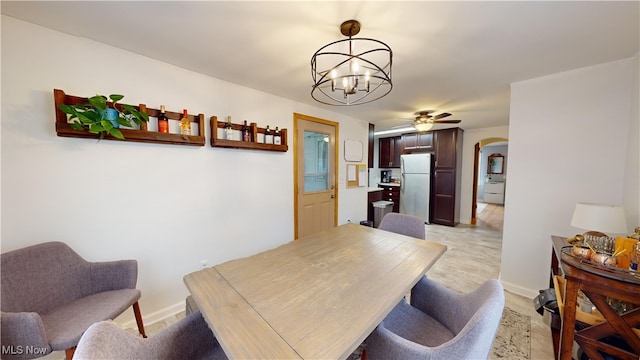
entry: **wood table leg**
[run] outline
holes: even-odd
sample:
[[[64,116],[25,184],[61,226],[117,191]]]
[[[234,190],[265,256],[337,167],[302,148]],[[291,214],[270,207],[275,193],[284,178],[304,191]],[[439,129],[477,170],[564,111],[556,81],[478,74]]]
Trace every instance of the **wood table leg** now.
[[[572,360],[572,353],[574,337],[577,300],[577,297],[580,286],[580,281],[566,277],[565,294],[565,303],[562,322],[560,343],[559,360]]]

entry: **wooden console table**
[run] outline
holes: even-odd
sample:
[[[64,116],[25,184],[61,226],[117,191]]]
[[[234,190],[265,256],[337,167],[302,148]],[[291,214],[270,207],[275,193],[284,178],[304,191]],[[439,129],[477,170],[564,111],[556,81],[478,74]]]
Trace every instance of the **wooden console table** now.
[[[629,272],[615,271],[609,271],[571,257],[562,256],[562,247],[569,246],[564,237],[552,236],[554,251],[566,281],[558,359],[563,360],[572,360],[572,349],[574,338],[590,359],[597,360],[604,359],[601,352],[608,354],[620,359],[636,360],[640,358],[640,331],[638,327],[640,323],[640,277]],[[604,321],[588,326],[581,330],[575,331],[577,303],[577,296],[580,289],[587,296],[604,317]],[[614,298],[638,306],[632,310],[619,314],[608,304],[607,298]],[[618,342],[606,341],[614,338],[622,341]]]

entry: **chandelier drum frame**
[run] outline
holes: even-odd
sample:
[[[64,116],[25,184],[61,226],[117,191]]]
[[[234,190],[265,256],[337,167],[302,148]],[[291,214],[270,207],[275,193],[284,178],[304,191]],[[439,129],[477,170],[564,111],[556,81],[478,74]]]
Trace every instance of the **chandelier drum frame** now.
[[[369,38],[352,38],[359,32],[360,24],[354,20],[348,20],[341,25],[341,33],[349,38],[335,41],[320,48],[311,58],[311,69],[314,82],[311,93],[312,98],[323,104],[338,106],[348,106],[368,103],[384,97],[391,91],[393,86],[391,78],[392,60],[392,50],[388,45],[381,41]],[[324,69],[318,69],[319,63],[332,63],[324,59],[334,60],[335,65],[328,66]],[[359,53],[353,54],[354,47],[367,49]],[[346,48],[342,44],[348,44],[349,54],[339,50]],[[385,65],[380,65],[375,62],[379,59],[384,59]],[[345,69],[349,69],[338,75],[338,70]],[[359,71],[361,67],[364,71]]]

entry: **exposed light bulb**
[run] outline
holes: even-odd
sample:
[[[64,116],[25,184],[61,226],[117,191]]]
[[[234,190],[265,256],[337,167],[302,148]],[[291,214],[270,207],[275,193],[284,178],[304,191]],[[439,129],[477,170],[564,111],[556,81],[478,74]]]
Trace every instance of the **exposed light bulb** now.
[[[365,74],[365,84],[366,92],[369,92],[370,88],[370,72],[367,70]]]
[[[332,92],[335,91],[336,81],[337,73],[336,69],[333,69],[331,72],[331,79],[332,77],[331,84],[331,90]]]

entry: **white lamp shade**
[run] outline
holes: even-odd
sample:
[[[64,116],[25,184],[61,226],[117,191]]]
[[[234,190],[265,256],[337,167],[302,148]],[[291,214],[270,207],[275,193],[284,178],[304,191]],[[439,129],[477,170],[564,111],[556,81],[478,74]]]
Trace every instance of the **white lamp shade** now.
[[[571,226],[590,231],[597,231],[606,233],[623,234],[627,232],[627,228],[625,215],[623,206],[615,205],[588,203],[577,203],[571,223]]]

